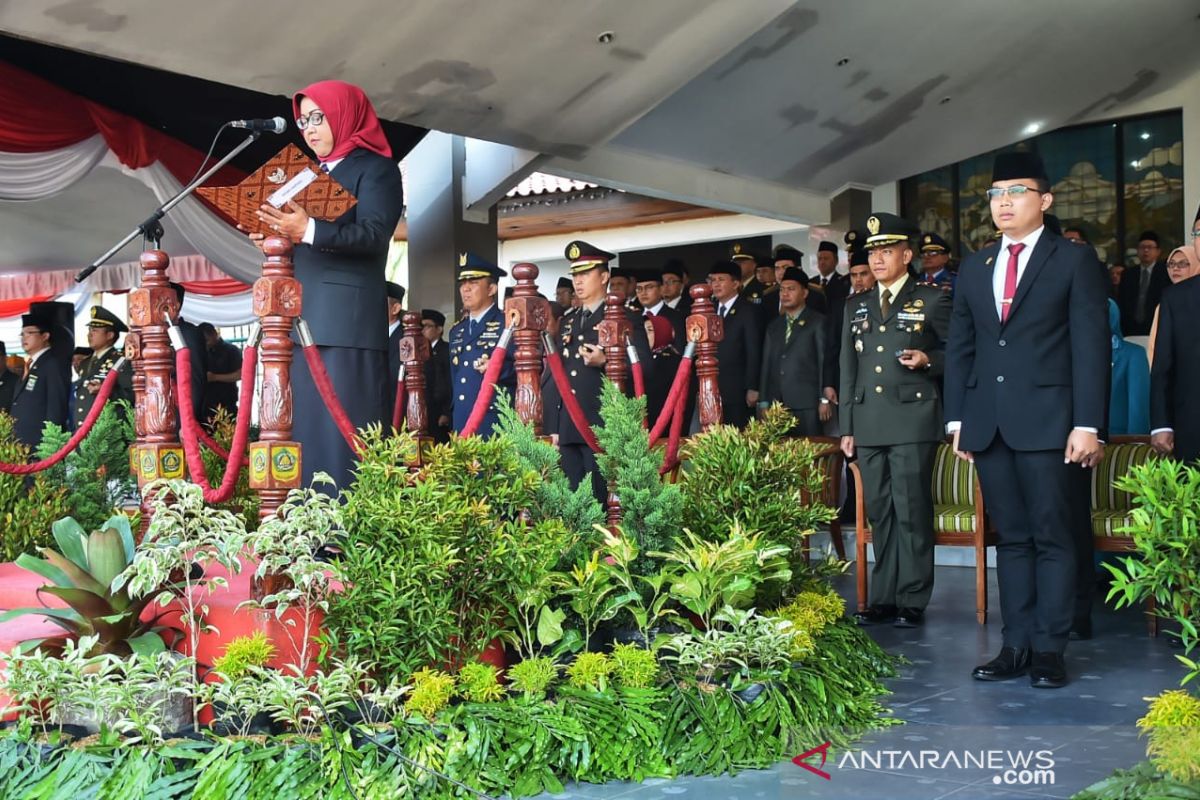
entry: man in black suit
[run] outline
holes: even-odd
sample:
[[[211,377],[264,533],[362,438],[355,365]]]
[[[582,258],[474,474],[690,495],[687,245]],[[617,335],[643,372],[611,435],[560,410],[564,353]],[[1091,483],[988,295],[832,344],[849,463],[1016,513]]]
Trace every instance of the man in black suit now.
[[[1017,151],[997,156],[989,196],[992,216],[1003,237],[968,257],[959,271],[946,356],[946,419],[958,456],[976,463],[987,507],[998,532],[997,561],[1004,644],[997,658],[974,669],[973,678],[986,681],[1010,679],[1029,671],[1034,688],[1058,688],[1068,683],[1063,657],[1075,605],[1077,559],[1074,527],[1075,470],[1093,467],[1103,455],[1100,433],[1106,424],[1111,349],[1107,324],[1106,288],[1092,252],[1046,230],[1043,217],[1053,202],[1048,178],[1039,156]]]
[[[14,396],[21,381],[21,375],[8,369],[6,345],[0,340],[0,411],[7,412],[11,411]]]
[[[686,267],[680,259],[672,258],[665,263],[661,271],[663,288],[662,293],[666,305],[681,312],[686,317],[690,312],[692,301],[690,295],[687,290],[689,282]]]
[[[744,428],[757,404],[761,366],[762,326],[760,307],[748,301],[739,292],[741,285],[741,268],[732,261],[720,261],[713,266],[708,277],[718,315],[723,319],[724,335],[716,350],[719,366],[718,384],[723,406],[723,423]]]
[[[589,425],[593,428],[600,426],[600,396],[606,358],[595,327],[603,320],[610,275],[609,262],[617,256],[578,239],[565,247],[576,295],[581,303],[578,313],[563,318],[559,332],[562,358],[570,389]],[[556,382],[552,378],[544,386],[544,428],[559,449],[561,465],[573,488],[588,479],[597,501],[603,503],[607,496],[607,487],[601,475],[593,452],[571,419]],[[653,366],[642,315],[626,310],[626,316],[631,324],[631,340],[639,355],[644,370],[652,370]]]
[[[445,315],[434,309],[422,309],[422,334],[430,344],[430,357],[425,366],[427,414],[432,435],[435,441],[441,443],[448,442],[452,421],[452,394],[450,372],[450,358],[447,344],[442,337],[445,324]]]
[[[386,301],[388,324],[388,337],[387,348],[388,374],[386,380],[388,419],[389,425],[394,409],[398,387],[398,379],[401,366],[399,343],[403,335],[402,317],[404,313],[403,303],[406,291],[404,287],[389,280],[386,284]]]
[[[662,296],[663,276],[661,270],[648,269],[635,271],[637,297],[645,316],[662,316],[671,323],[675,345],[678,352],[683,353],[686,336],[684,328],[685,315],[680,311],[667,305]]]
[[[204,392],[208,374],[208,352],[205,337],[197,325],[185,319],[182,312],[186,291],[184,286],[173,281],[170,286],[175,291],[180,311],[174,322],[179,329],[187,346],[190,366],[190,381],[193,413],[197,422],[204,423]]]
[[[53,323],[41,315],[27,314],[22,317],[20,336],[21,345],[28,357],[26,373],[16,391],[12,406],[14,437],[35,451],[41,441],[45,422],[51,422],[65,428],[68,420],[70,395],[66,369],[60,364],[49,348]]]
[[[810,282],[810,288],[823,295],[824,306],[826,315],[832,309],[844,301],[850,292],[849,278],[837,272],[838,256],[838,248],[834,242],[823,241],[819,244],[817,256],[817,273]]]
[[[1140,234],[1137,245],[1137,264],[1123,270],[1117,290],[1117,300],[1121,315],[1123,336],[1149,335],[1155,309],[1164,290],[1170,283],[1165,262],[1160,259],[1162,251],[1158,233],[1148,230]]]
[[[781,403],[795,416],[796,424],[790,433],[797,436],[814,436],[822,434],[822,424],[832,417],[832,405],[824,390],[831,386],[826,343],[827,329],[825,317],[805,306],[809,280],[798,268],[793,267],[786,270],[778,285],[780,313],[767,324],[764,340],[758,406],[760,412],[777,402]]]
[[[1156,450],[1191,465],[1200,456],[1200,417],[1196,412],[1197,399],[1200,395],[1200,348],[1196,344],[1200,337],[1200,279],[1192,277],[1170,286],[1163,292],[1159,306],[1159,317],[1151,373],[1151,441]],[[1194,257],[1200,258],[1200,209],[1193,224]]]

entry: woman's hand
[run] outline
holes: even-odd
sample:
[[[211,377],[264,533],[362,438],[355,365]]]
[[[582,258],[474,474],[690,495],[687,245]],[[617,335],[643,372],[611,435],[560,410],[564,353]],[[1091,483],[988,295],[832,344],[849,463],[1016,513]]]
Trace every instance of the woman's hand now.
[[[260,233],[250,233],[246,228],[239,224],[236,228],[240,231],[248,234],[248,237],[252,244],[262,251],[264,246],[265,236]]]
[[[307,230],[309,216],[305,210],[289,200],[282,209],[277,209],[268,204],[261,205],[257,213],[258,218],[264,222],[272,231],[287,237],[295,244],[301,242]]]

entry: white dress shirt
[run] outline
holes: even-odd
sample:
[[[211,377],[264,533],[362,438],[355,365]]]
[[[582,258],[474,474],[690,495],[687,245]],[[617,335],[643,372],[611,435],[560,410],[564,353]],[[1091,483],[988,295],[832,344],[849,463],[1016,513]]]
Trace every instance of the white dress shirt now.
[[[1013,244],[1025,244],[1018,256],[1017,261],[1017,278],[1016,287],[1020,287],[1020,282],[1034,250],[1044,230],[1044,226],[1041,226],[1021,240],[1011,239],[1006,233],[1002,238],[999,253],[994,263],[992,280],[997,316],[1001,317],[1008,263],[1010,256],[1009,246]]]
[[[661,314],[663,308],[667,302],[660,300],[660,302],[653,307],[648,309],[644,309],[645,315],[650,315],[657,316]]]

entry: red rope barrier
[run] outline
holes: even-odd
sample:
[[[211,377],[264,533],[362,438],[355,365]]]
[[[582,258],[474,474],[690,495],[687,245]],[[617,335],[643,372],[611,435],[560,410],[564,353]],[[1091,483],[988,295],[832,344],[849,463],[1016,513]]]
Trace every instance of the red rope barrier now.
[[[670,420],[674,417],[680,394],[686,394],[693,362],[691,355],[685,355],[680,362],[677,372],[654,427],[649,434],[650,445],[654,447],[666,431]]]
[[[234,434],[221,483],[214,490],[208,482],[198,444],[203,432],[195,417],[192,401],[191,381],[186,378],[191,373],[190,353],[186,345],[176,349],[176,374],[186,379],[177,382],[180,418],[180,436],[192,481],[202,488],[205,502],[212,504],[225,502],[232,496],[240,470],[245,460],[245,452],[248,442],[252,400],[257,362],[257,346],[249,345],[244,349],[239,396],[239,413],[236,421]]]
[[[572,392],[565,371],[560,354],[554,350],[550,350],[547,357],[547,364],[551,371],[552,376],[570,418],[590,448],[597,453],[603,452],[575,396]]]
[[[645,396],[645,381],[643,368],[640,361],[631,361],[631,370],[633,382],[634,394],[635,398],[641,398]]]
[[[316,345],[312,343],[304,343],[301,348],[319,393],[326,405],[339,431],[352,451],[357,455],[361,453],[363,445],[357,434],[354,426],[335,392]]]
[[[28,464],[12,464],[0,462],[0,473],[19,475],[26,475],[45,470],[61,462],[70,452],[74,451],[91,430],[111,395],[118,378],[118,372],[125,359],[120,357],[109,371],[97,394],[90,411],[76,432],[61,449],[51,456],[40,461]]]
[[[199,438],[201,443],[223,460],[229,460],[229,453],[215,441],[202,424],[198,429]]]
[[[463,437],[475,435],[492,403],[495,391],[495,386],[507,354],[507,339],[502,339],[494,349],[483,377],[480,392],[476,399],[471,414],[459,435]]]
[[[660,470],[660,475],[664,475],[672,469],[679,462],[678,455],[682,430],[683,420],[686,413],[686,406],[687,398],[686,393],[682,393],[678,396],[672,420],[671,429],[663,464]]]

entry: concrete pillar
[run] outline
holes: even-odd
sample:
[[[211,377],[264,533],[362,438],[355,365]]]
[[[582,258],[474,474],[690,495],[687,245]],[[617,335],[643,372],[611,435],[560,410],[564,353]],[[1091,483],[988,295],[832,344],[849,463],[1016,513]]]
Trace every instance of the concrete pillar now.
[[[834,196],[830,202],[830,227],[835,230],[846,231],[862,224],[873,210],[886,210],[872,208],[872,191],[856,188],[846,188]]]
[[[463,137],[431,130],[407,156],[407,204],[409,283],[406,305],[409,309],[435,308],[445,313],[449,322],[458,318],[458,298],[455,278],[460,254],[469,251],[494,262],[498,259],[497,216],[495,205],[487,212],[487,222],[469,222],[464,219],[463,190],[466,146]]]

